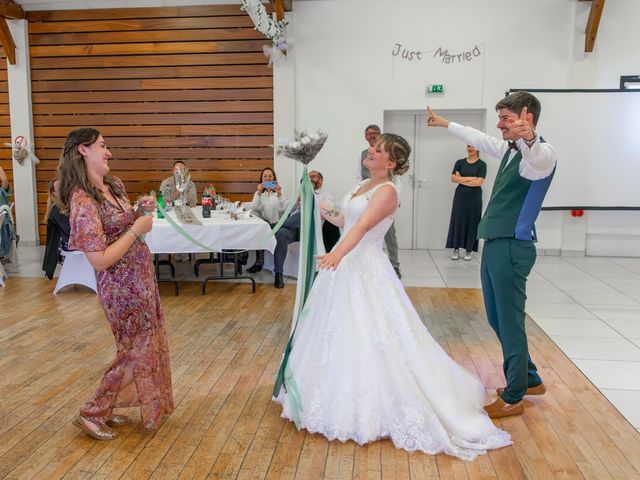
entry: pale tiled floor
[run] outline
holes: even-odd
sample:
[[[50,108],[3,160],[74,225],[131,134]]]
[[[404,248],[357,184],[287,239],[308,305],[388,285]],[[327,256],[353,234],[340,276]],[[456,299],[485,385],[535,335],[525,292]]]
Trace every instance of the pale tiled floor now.
[[[569,257],[539,256],[528,282],[527,312],[591,381],[620,411],[640,431],[640,258]],[[479,256],[468,262],[449,260],[450,251],[431,250],[427,251],[402,251],[400,255],[404,286],[455,287],[480,288],[479,269]]]
[[[568,257],[540,256],[529,278],[527,312],[567,355],[636,428],[640,430],[640,329],[640,258]],[[400,251],[400,258],[404,285],[410,287],[461,288],[481,288],[479,276],[479,257],[475,256],[471,261],[449,260],[450,251],[441,250],[417,251]],[[42,247],[21,247],[19,254],[19,265],[4,265],[9,276],[42,276],[41,267]],[[179,280],[193,280],[190,263],[176,263]],[[267,283],[272,281],[271,272],[264,271],[256,276],[257,281]],[[218,266],[204,266],[201,273],[207,273]]]

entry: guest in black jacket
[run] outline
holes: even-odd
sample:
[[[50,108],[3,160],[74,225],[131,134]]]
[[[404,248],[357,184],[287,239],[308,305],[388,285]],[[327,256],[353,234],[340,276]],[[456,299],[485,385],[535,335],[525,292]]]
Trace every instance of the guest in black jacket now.
[[[58,180],[56,178],[49,181],[48,188],[48,192],[47,211],[45,215],[45,221],[47,225],[46,238],[46,245],[42,268],[47,278],[52,279],[57,265],[59,262],[61,249],[67,250],[70,232],[70,225],[68,216],[60,212],[57,200],[57,188]]]

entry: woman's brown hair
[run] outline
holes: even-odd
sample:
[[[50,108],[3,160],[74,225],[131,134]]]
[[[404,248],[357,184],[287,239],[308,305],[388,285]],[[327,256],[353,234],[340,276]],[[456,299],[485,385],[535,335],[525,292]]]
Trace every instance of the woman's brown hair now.
[[[260,179],[258,183],[262,183],[262,177],[265,171],[271,171],[273,175],[275,181],[277,182],[277,176],[273,168],[269,167],[264,167],[260,174]]]
[[[65,141],[63,151],[60,157],[58,168],[59,179],[58,190],[59,207],[62,213],[69,214],[69,206],[72,194],[78,188],[82,189],[91,197],[98,202],[103,202],[105,198],[101,191],[90,183],[87,174],[85,160],[78,150],[79,145],[89,146],[96,142],[101,134],[96,128],[83,127],[74,130],[69,133]],[[104,181],[116,196],[126,200],[125,193],[111,176],[105,176]]]
[[[397,164],[392,173],[394,175],[403,175],[410,168],[409,157],[411,151],[411,147],[405,139],[399,135],[390,133],[385,133],[378,137],[376,142],[378,145],[383,144],[384,151],[389,154],[389,160]]]

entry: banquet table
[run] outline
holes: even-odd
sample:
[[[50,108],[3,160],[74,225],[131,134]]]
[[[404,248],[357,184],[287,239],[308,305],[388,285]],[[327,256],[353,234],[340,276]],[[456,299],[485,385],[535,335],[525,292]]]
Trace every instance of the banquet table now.
[[[154,216],[153,229],[145,235],[145,240],[150,250],[154,254],[195,253],[206,253],[217,252],[235,256],[242,251],[259,250],[267,250],[273,254],[277,240],[270,233],[270,227],[268,223],[258,217],[252,216],[248,218],[233,219],[225,212],[215,211],[210,218],[203,218],[201,205],[191,209],[197,219],[201,221],[203,225],[183,224],[178,221],[174,210],[166,211],[167,215],[198,243],[193,242],[177,229],[165,218]],[[209,276],[202,281],[201,294],[205,293],[206,283],[211,280],[236,279],[242,278],[252,281],[252,291],[255,291],[255,281],[252,277],[239,275],[237,269],[234,269],[234,276],[225,276],[223,270],[223,264],[221,260],[219,275]]]

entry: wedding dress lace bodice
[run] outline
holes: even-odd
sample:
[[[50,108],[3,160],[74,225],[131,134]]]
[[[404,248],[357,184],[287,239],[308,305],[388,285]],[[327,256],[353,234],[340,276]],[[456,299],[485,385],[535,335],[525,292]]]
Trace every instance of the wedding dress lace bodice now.
[[[360,187],[370,180],[365,180],[357,185],[355,189],[348,193],[344,198],[341,206],[345,221],[342,236],[346,235],[351,228],[355,225],[368,206],[371,199],[376,192],[383,186],[392,186],[395,190],[397,187],[391,182],[387,182],[379,185],[364,193],[357,195],[356,194]],[[358,247],[377,247],[382,248],[385,235],[394,220],[393,215],[384,219],[369,231],[365,235],[359,243]]]

